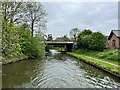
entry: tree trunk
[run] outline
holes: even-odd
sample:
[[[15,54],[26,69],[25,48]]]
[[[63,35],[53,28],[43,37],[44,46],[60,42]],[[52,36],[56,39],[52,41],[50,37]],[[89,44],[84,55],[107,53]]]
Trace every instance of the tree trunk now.
[[[31,34],[33,38],[34,26],[34,22],[32,22],[31,25]]]

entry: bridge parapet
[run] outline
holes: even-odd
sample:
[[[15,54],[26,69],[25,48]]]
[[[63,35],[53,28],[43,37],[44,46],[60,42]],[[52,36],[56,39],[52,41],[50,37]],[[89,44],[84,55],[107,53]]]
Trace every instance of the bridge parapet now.
[[[61,46],[66,48],[64,49],[67,51],[72,51],[74,47],[74,42],[70,41],[45,41],[46,46],[46,50],[49,51],[49,45],[57,46]]]
[[[49,45],[73,45],[75,43],[71,41],[63,41],[65,42],[61,41],[46,41],[45,43]]]

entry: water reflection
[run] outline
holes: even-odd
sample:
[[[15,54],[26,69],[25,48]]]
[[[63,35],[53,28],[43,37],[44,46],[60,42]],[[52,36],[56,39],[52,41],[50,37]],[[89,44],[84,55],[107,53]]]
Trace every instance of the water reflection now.
[[[34,60],[28,60],[19,62],[12,64],[10,64],[3,66],[3,80],[2,78],[3,83],[3,87],[7,87],[5,88],[12,87],[16,87],[41,88],[95,88],[106,87],[110,88],[114,87],[115,88],[120,86],[120,80],[118,80],[118,78],[111,75],[103,71],[96,68],[81,61],[79,61],[74,58],[69,56],[64,53],[57,52],[56,50],[51,50],[50,53],[47,54],[45,59],[41,60],[40,59]]]
[[[35,67],[39,64],[37,62],[39,61],[36,60],[28,60],[19,62],[11,64],[10,64],[3,66],[2,72],[3,70],[3,75],[2,80],[3,88],[6,87],[13,87],[24,84],[25,83],[29,83],[31,80],[32,76],[36,75],[35,74],[35,71],[33,71],[37,68]]]

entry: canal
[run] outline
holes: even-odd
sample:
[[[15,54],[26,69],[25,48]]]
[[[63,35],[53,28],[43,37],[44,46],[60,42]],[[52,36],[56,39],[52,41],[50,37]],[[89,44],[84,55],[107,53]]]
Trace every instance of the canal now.
[[[46,56],[45,59],[41,60],[39,59],[33,60],[29,60],[21,61],[16,63],[5,65],[2,68],[3,73],[2,78],[2,84],[3,88],[99,88],[103,87],[110,88],[116,88],[120,87],[120,79],[112,75],[94,67],[76,59],[67,55],[63,53],[61,53],[55,50],[51,50]]]

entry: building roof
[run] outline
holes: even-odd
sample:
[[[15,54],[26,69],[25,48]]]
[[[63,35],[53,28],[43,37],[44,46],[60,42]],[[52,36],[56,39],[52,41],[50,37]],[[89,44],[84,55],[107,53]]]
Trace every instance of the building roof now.
[[[112,35],[113,34],[114,34],[118,37],[120,38],[120,30],[112,30],[108,38],[109,41]]]

